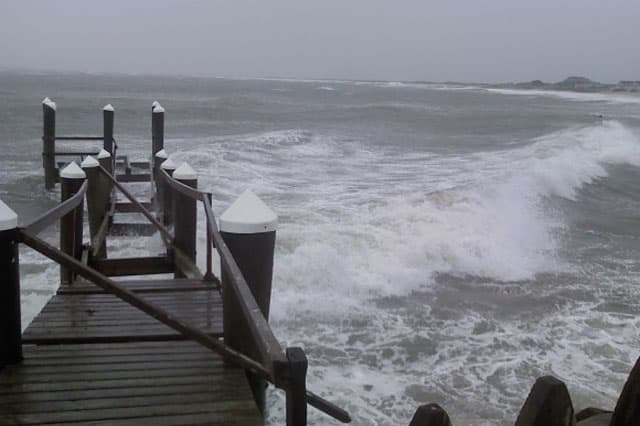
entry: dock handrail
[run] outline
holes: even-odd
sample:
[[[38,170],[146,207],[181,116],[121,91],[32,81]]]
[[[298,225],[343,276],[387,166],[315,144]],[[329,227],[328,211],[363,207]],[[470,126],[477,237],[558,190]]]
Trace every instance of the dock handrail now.
[[[269,373],[268,379],[278,387],[279,379],[276,371],[278,363],[287,363],[287,358],[278,341],[273,334],[239,268],[219,232],[213,212],[209,203],[208,193],[188,186],[172,178],[165,170],[161,170],[161,176],[170,187],[186,196],[203,203],[208,226],[216,249],[220,257],[222,267],[226,268],[230,274],[231,278],[230,282],[235,293],[239,295],[240,307],[248,325],[252,336],[258,344],[258,348],[261,356],[266,362],[266,368]]]
[[[173,244],[174,236],[154,217],[152,213],[147,210],[135,197],[102,166],[98,166],[102,174],[109,179],[112,184],[125,195],[125,196],[158,230],[161,234],[165,242],[170,245]]]
[[[77,207],[81,204],[85,195],[88,185],[89,184],[85,181],[76,194],[44,213],[35,219],[28,225],[23,228],[25,232],[34,235],[38,234],[47,227],[59,220],[65,215]]]
[[[289,390],[293,385],[290,381],[288,366],[290,361],[271,329],[255,299],[242,273],[219,231],[213,211],[210,204],[209,193],[188,186],[178,181],[168,174],[165,170],[161,169],[160,176],[170,187],[186,196],[203,203],[207,222],[207,232],[212,237],[212,242],[220,257],[221,267],[226,269],[229,274],[229,283],[236,296],[252,337],[257,344],[263,366],[268,374],[265,378],[277,387],[284,390]],[[305,390],[306,403],[334,418],[344,423],[349,423],[351,419],[348,413],[341,408],[310,391]]]

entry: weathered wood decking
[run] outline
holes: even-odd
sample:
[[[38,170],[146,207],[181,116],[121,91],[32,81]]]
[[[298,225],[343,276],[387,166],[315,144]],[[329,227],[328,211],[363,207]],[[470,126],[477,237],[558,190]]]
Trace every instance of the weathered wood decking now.
[[[188,341],[158,341],[153,342],[131,341],[125,343],[65,344],[49,345],[23,345],[24,362],[6,367],[0,373],[0,425],[74,424],[109,425],[180,425],[190,424],[259,425],[263,423],[254,401],[243,370],[226,364],[216,355],[196,343]]]

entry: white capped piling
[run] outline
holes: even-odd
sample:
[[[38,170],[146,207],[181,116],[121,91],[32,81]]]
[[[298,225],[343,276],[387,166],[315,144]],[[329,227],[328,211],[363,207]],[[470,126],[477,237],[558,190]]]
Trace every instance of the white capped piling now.
[[[156,153],[164,148],[164,122],[165,110],[157,101],[155,107],[152,107],[152,153],[151,151],[152,158],[154,162]]]
[[[43,111],[43,134],[42,138],[43,144],[43,152],[42,150],[45,185],[45,189],[52,189],[55,185],[57,178],[57,171],[55,161],[55,142],[56,104],[47,97],[42,101]]]
[[[162,184],[162,207],[161,207],[163,223],[168,226],[173,224],[173,192],[166,182]],[[169,158],[160,164],[160,168],[166,172],[170,176],[172,176],[177,167],[175,163]]]
[[[83,208],[84,204],[82,201],[77,207],[61,218],[60,225],[60,250],[77,259],[81,259],[83,230]],[[73,161],[60,172],[61,192],[61,201],[64,201],[76,194],[86,179],[86,173],[74,162]],[[60,269],[61,284],[69,284],[73,282],[74,274],[62,265]]]
[[[277,215],[258,197],[248,189],[220,216],[219,223],[221,234],[243,275],[264,317],[268,320],[270,306],[274,253],[277,223]],[[259,357],[259,351],[252,343],[251,337],[242,317],[236,295],[229,287],[229,279],[227,271],[223,267],[221,276],[223,300],[223,329],[225,342],[231,346],[251,357]],[[255,399],[261,411],[265,409],[265,382],[256,375],[248,374]]]
[[[101,167],[102,166],[108,173],[113,174],[113,163],[111,154],[102,148],[96,157]],[[113,184],[107,176],[101,175],[101,179],[105,181],[104,185],[105,185],[107,189],[108,199],[108,204],[112,203],[111,202],[111,196],[113,189]]]
[[[110,153],[114,152],[113,148],[114,132],[114,109],[111,104],[107,104],[107,105],[103,107],[103,149]]]
[[[196,253],[196,233],[197,211],[197,200],[191,198],[177,191],[173,191],[173,210],[174,228],[175,246],[179,249],[190,259],[195,263]],[[197,188],[197,173],[186,163],[182,163],[173,173],[173,178],[179,182],[192,188]],[[175,275],[177,279],[185,276],[180,271],[176,271]]]
[[[0,370],[7,365],[18,363],[22,360],[20,290],[18,239],[18,215],[0,199],[0,273],[2,273],[2,285],[0,285]]]
[[[81,165],[86,175],[88,183],[86,196],[90,235],[92,241],[97,234],[104,219],[107,215],[109,206],[110,194],[109,182],[104,177],[99,168],[100,164],[97,160],[90,156],[87,156]],[[104,238],[99,247],[92,247],[95,257],[100,259],[106,257],[106,244]]]
[[[162,209],[163,197],[163,181],[161,177],[161,171],[160,166],[163,162],[167,160],[168,156],[165,150],[162,149],[156,153],[152,162],[153,166],[152,173],[153,178],[153,182],[155,186],[155,194],[154,203],[156,212],[157,212],[159,216]]]

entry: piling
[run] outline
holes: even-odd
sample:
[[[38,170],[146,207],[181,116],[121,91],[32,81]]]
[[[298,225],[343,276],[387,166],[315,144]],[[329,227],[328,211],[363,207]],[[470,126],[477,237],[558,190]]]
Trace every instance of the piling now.
[[[254,297],[264,316],[268,321],[270,305],[274,254],[277,223],[277,215],[258,197],[251,190],[246,190],[220,217],[220,230],[222,236],[238,265]]]
[[[3,275],[2,283],[0,290],[0,370],[7,365],[18,363],[22,360],[20,290],[17,215],[13,210],[0,200],[0,269]]]
[[[113,166],[112,155],[104,149],[101,149],[97,156],[97,159],[99,163],[108,173],[113,174]],[[104,185],[107,187],[108,201],[109,205],[111,201],[111,196],[113,189],[113,185],[111,181],[107,176],[101,175],[101,179],[105,181]]]
[[[291,347],[286,349],[286,355],[289,362],[289,387],[286,392],[286,425],[290,426],[307,425],[307,410],[306,387],[306,377],[308,365],[308,361],[305,353],[300,347]]]
[[[219,218],[221,235],[242,273],[264,317],[268,320],[270,306],[274,253],[277,223],[277,215],[260,199],[251,191],[247,189]],[[260,356],[257,350],[252,344],[248,329],[244,323],[238,304],[232,291],[224,291],[228,288],[227,273],[223,268],[221,276],[223,295],[223,330],[225,342],[251,357]],[[253,374],[247,373],[259,408],[264,411],[266,382]]]
[[[60,225],[60,250],[79,260],[82,252],[83,216],[83,210],[84,204],[82,201],[77,207],[61,218]],[[64,201],[76,194],[84,182],[86,177],[85,172],[74,162],[72,162],[60,172],[61,192],[61,200]],[[61,265],[60,270],[61,284],[68,284],[73,283],[74,273]]]
[[[152,161],[152,175],[154,184],[156,189],[155,194],[157,198],[156,203],[157,207],[161,206],[162,195],[162,191],[161,186],[162,180],[160,176],[160,165],[165,162],[169,158],[165,150],[161,149],[160,151],[156,152]]]
[[[166,183],[162,183],[162,221],[164,225],[169,226],[173,224],[173,193],[170,187]],[[173,176],[174,171],[176,170],[176,166],[174,162],[169,158],[160,165],[160,168],[166,172],[169,176]]]
[[[164,121],[165,111],[163,107],[157,102],[153,108],[152,106],[152,159],[155,159],[155,154],[164,148]]]
[[[81,165],[86,175],[88,183],[86,196],[90,235],[91,240],[97,235],[103,221],[107,215],[109,204],[110,195],[109,186],[107,181],[102,174],[99,167],[100,163],[91,156],[87,156]],[[99,247],[94,247],[94,256],[99,259],[106,258],[106,244],[104,238]]]
[[[114,151],[113,149],[114,133],[114,109],[111,104],[107,104],[103,109],[103,149],[109,153],[113,155]]]
[[[179,249],[190,259],[195,263],[196,251],[196,231],[197,209],[197,200],[191,198],[174,190],[173,197],[173,210],[174,226],[175,246]],[[192,188],[197,188],[197,173],[186,163],[182,163],[173,173],[173,178],[177,181]],[[177,270],[175,274],[176,279],[184,277],[181,271]]]
[[[55,138],[56,116],[56,104],[47,97],[42,101],[43,111],[43,149],[42,153],[45,182],[45,189],[52,189],[55,185],[57,178],[57,171],[55,161]]]

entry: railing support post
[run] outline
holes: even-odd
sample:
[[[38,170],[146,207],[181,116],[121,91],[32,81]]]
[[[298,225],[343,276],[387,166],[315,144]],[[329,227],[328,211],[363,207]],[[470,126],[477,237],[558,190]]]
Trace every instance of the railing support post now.
[[[81,259],[83,231],[83,212],[84,202],[81,202],[76,208],[61,218],[60,225],[60,250],[77,259]],[[84,182],[87,174],[74,162],[72,162],[60,172],[61,192],[61,200],[64,201],[76,194]],[[62,266],[61,265],[60,270],[61,284],[68,284],[72,283],[74,279],[74,275],[72,271]]]
[[[286,392],[286,426],[307,426],[306,376],[308,363],[306,355],[303,349],[298,347],[291,347],[286,349],[286,353],[289,363],[289,386]]]
[[[103,149],[109,153],[113,155],[114,151],[113,149],[114,129],[114,109],[112,105],[108,103],[103,109]],[[113,162],[116,159],[112,159]]]
[[[176,191],[173,195],[173,215],[175,222],[174,226],[175,246],[179,249],[190,259],[195,263],[196,253],[196,233],[197,211],[197,201]],[[184,163],[174,171],[172,175],[174,179],[183,184],[192,188],[197,188],[197,173],[186,163]],[[176,269],[175,278],[181,278],[185,275],[180,271]]]
[[[169,226],[173,224],[173,194],[172,190],[165,181],[162,185],[162,203],[161,207],[162,215],[162,222],[165,226]],[[176,169],[176,164],[170,159],[166,159],[159,167],[166,172],[169,176],[173,176],[173,174]]]
[[[57,178],[57,173],[55,161],[55,138],[56,116],[56,104],[46,97],[42,102],[43,110],[43,152],[42,150],[45,185],[45,189],[52,189],[55,185]]]
[[[90,238],[93,239],[97,233],[107,213],[110,195],[107,180],[103,178],[102,174],[99,167],[100,163],[91,156],[87,156],[81,165],[87,177],[88,185],[86,195],[90,234]],[[106,257],[106,242],[103,240],[100,247],[92,247],[96,254],[95,258],[102,259]]]
[[[270,305],[274,254],[277,223],[277,215],[251,191],[247,190],[220,216],[220,228],[221,234],[249,287],[264,317],[268,322]],[[259,352],[251,340],[248,329],[243,319],[234,292],[229,289],[227,274],[223,267],[222,274],[223,304],[223,329],[225,342],[231,346],[251,357],[259,357]],[[263,411],[265,406],[265,395],[266,381],[248,372],[249,381],[259,408]]]
[[[0,285],[0,369],[7,365],[18,363],[22,360],[20,294],[20,286],[19,263],[17,217],[16,213],[0,200],[0,270],[3,274],[2,285]]]
[[[103,167],[109,174],[113,174],[113,166],[112,155],[104,149],[101,149],[97,156],[98,164]],[[104,182],[106,188],[107,196],[107,207],[111,202],[111,198],[113,190],[113,185],[110,179],[100,173],[100,177]]]
[[[165,150],[161,149],[160,151],[156,152],[152,159],[152,176],[155,189],[155,192],[153,196],[153,201],[155,208],[156,216],[159,216],[161,211],[163,196],[162,192],[163,192],[162,183],[163,181],[160,176],[161,171],[160,166],[163,162],[167,160],[168,156]]]
[[[164,148],[164,119],[165,111],[163,107],[158,103],[154,102],[152,109],[152,151],[151,153],[152,157],[152,161],[155,161],[155,157],[156,153]]]

